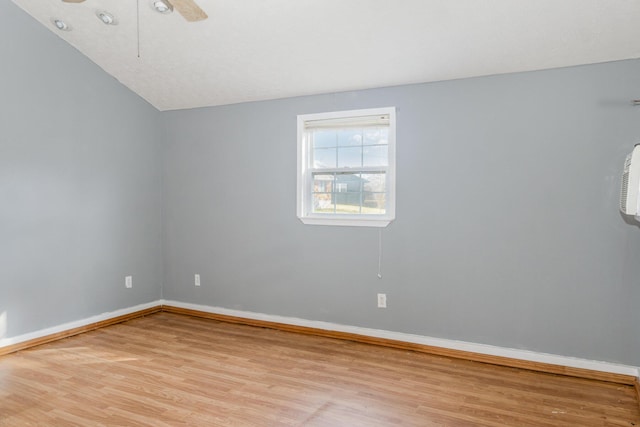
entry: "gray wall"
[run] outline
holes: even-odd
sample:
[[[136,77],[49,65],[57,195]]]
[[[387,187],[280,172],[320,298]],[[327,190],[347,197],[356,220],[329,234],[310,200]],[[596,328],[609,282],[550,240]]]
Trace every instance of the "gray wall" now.
[[[161,254],[161,131],[158,127],[160,113],[105,73],[93,63],[8,1],[0,1],[0,115],[0,316],[4,315],[7,325],[0,325],[0,337],[9,337],[114,310],[160,299],[162,275]],[[124,275],[133,275],[134,287],[129,291],[124,288]]]
[[[640,366],[639,310],[640,292],[640,228],[625,222],[617,210],[620,171],[625,156],[640,137],[640,109],[629,106],[640,85],[640,61],[628,61],[598,65],[254,103],[163,113],[167,134],[164,153],[164,297],[172,300],[440,337]],[[386,106],[398,107],[397,220],[384,230],[383,280],[376,278],[378,229],[303,225],[295,216],[296,159],[296,114]],[[376,292],[387,292],[389,309],[376,309]],[[193,273],[202,275],[202,287],[193,286]]]
[[[12,336],[165,297],[174,300],[476,342],[640,366],[640,278],[640,228],[625,221],[616,209],[622,161],[640,135],[640,109],[628,105],[640,86],[640,60],[581,67],[244,104],[160,114],[9,2],[0,2],[0,59],[0,316],[8,321],[0,335]],[[384,230],[383,280],[376,278],[378,229],[302,225],[295,216],[296,114],[396,105],[398,112],[398,200],[396,221]],[[387,292],[389,309],[375,308],[377,292]],[[126,290],[122,282],[126,274],[134,275],[134,289]],[[202,287],[193,286],[193,273],[202,275]]]

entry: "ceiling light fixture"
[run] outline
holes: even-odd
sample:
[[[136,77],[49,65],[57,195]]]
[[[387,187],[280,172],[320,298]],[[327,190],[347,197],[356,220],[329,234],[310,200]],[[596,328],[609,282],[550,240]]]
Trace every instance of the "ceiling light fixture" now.
[[[58,29],[62,31],[70,31],[71,29],[68,24],[67,24],[62,20],[54,18],[52,18],[51,21],[57,29]]]
[[[113,16],[109,13],[105,11],[100,11],[96,12],[96,15],[104,24],[109,25],[117,25],[117,22]]]
[[[169,13],[173,11],[173,6],[166,0],[154,0],[153,2],[152,0],[152,5],[155,10],[160,13]]]

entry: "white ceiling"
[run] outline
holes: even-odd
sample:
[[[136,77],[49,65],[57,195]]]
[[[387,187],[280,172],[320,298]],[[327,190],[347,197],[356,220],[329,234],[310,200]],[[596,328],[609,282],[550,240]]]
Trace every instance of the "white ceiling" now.
[[[20,7],[92,60],[106,71],[160,110],[182,109],[313,94],[551,68],[640,57],[640,0],[196,0],[210,17],[205,21],[189,23],[176,11],[166,16],[152,10],[151,0],[140,0],[140,57],[137,57],[136,0],[90,0],[77,4],[64,3],[60,0],[12,0]],[[99,10],[109,11],[120,23],[116,26],[105,26],[94,14]],[[53,17],[65,20],[73,29],[67,32],[58,31],[50,22]]]

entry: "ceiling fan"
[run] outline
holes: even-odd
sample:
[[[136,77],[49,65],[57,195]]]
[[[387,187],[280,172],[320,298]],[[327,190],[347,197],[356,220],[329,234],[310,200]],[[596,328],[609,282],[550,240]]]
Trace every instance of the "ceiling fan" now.
[[[208,18],[208,16],[195,2],[195,0],[154,0],[152,3],[155,9],[160,10],[161,5],[158,4],[161,3],[167,7],[164,9],[169,11],[175,8],[188,22],[194,22],[204,20]],[[81,3],[86,0],[62,0],[63,2],[70,3]]]

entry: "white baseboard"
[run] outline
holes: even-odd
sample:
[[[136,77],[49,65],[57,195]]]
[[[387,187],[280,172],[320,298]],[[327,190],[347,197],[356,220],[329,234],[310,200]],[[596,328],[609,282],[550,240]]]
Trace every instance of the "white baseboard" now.
[[[79,320],[62,324],[17,336],[4,338],[0,338],[0,348],[6,347],[17,344],[44,337],[50,335],[89,325],[95,323],[111,319],[143,310],[160,306],[162,303],[160,299],[155,301],[126,308],[104,313]]]
[[[236,310],[168,300],[158,300],[151,302],[104,313],[79,320],[12,337],[0,338],[0,349],[6,347],[107,320],[151,308],[165,305],[211,313],[250,319],[354,334],[418,344],[487,355],[562,366],[639,377],[640,373],[640,368],[627,365],[578,358],[482,344],[446,339],[368,328],[283,316]]]
[[[562,366],[639,377],[640,371],[638,367],[601,361],[596,361],[578,358],[482,344],[446,339],[375,329],[344,325],[334,323],[244,311],[166,300],[160,302],[165,305],[211,313],[238,317],[270,322],[355,334],[418,344],[481,354]]]

